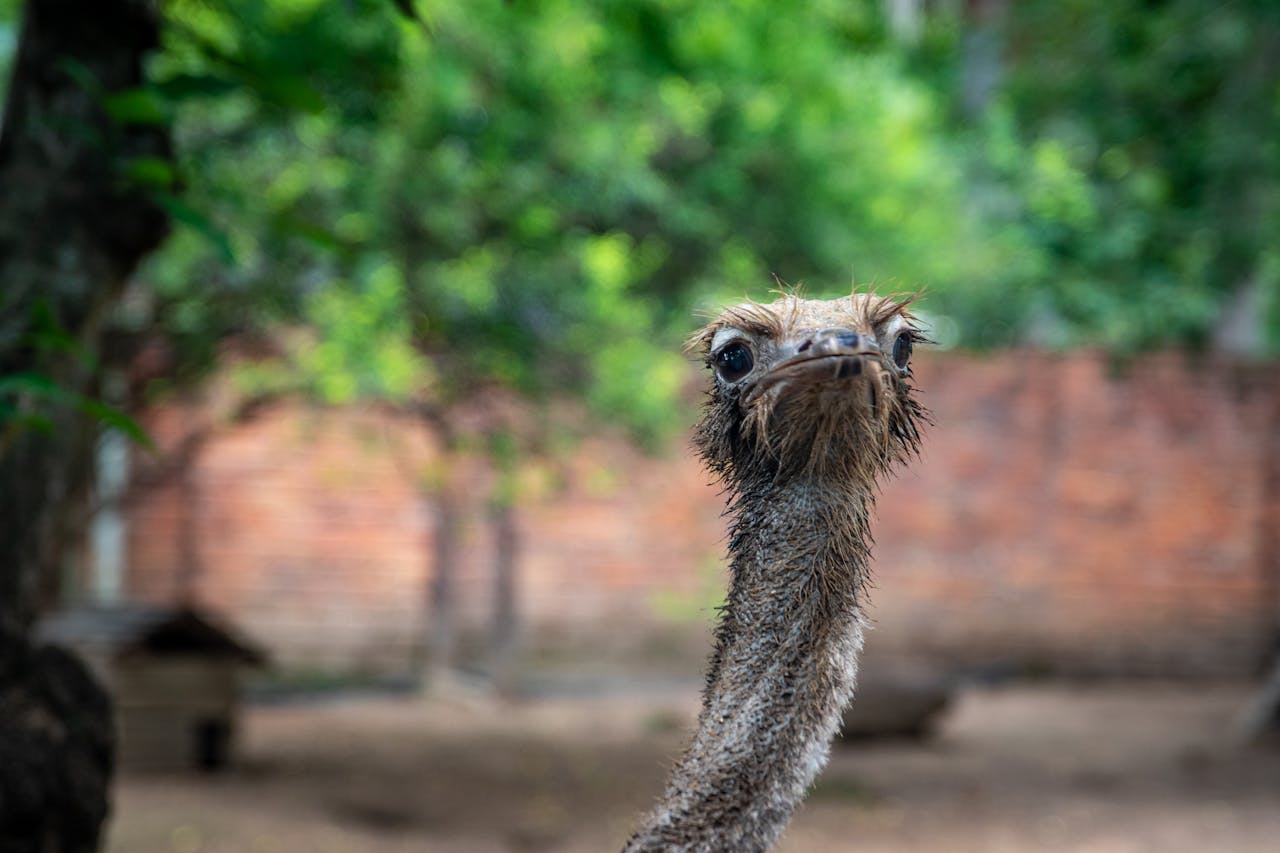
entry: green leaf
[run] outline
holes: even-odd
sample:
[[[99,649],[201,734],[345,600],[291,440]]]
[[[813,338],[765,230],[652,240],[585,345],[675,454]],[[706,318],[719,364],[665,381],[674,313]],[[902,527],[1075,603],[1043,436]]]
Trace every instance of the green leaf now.
[[[119,124],[166,125],[171,121],[171,109],[163,97],[152,88],[134,88],[107,95],[102,101],[103,108]]]
[[[92,398],[80,397],[77,402],[80,410],[95,418],[104,426],[118,430],[139,445],[149,450],[156,450],[153,439],[138,422],[120,410]]]
[[[300,77],[288,75],[274,77],[256,73],[247,73],[245,82],[263,98],[289,110],[310,114],[318,114],[323,112],[327,103],[321,92]]]
[[[97,355],[62,326],[49,302],[40,298],[31,307],[31,329],[27,335],[27,343],[37,351],[43,353],[54,353],[70,355],[86,368],[92,369],[97,362]]]
[[[26,394],[42,398],[56,400],[66,400],[71,393],[63,389],[46,376],[31,372],[23,372],[0,377],[0,394]]]
[[[154,449],[154,442],[139,423],[123,412],[101,401],[60,386],[48,376],[28,371],[0,377],[0,395],[25,395],[50,402],[69,405],[94,418],[104,425],[118,430],[139,444],[149,449]],[[46,416],[36,412],[21,411],[8,404],[0,403],[0,420],[8,420],[28,427],[52,428],[52,421]]]
[[[325,225],[315,223],[293,213],[285,213],[275,218],[276,225],[282,233],[298,237],[307,241],[322,249],[338,252],[350,249],[350,243]]]
[[[176,172],[171,162],[165,159],[156,157],[138,157],[127,161],[124,168],[125,175],[131,180],[144,186],[161,189],[167,189],[174,185],[176,178]]]
[[[179,102],[187,99],[205,97],[215,97],[228,94],[240,88],[241,84],[234,80],[223,76],[204,74],[187,73],[176,75],[155,83],[153,89],[170,102]]]
[[[235,264],[236,259],[227,233],[215,225],[203,214],[178,197],[168,193],[157,193],[154,198],[174,220],[188,226],[207,240],[217,251],[223,262],[229,265]]]
[[[51,434],[55,427],[53,420],[47,416],[35,413],[22,413],[13,418],[10,422],[19,428],[29,430],[46,435]]]
[[[54,64],[66,74],[84,90],[90,93],[96,98],[101,97],[103,92],[101,84],[90,69],[81,62],[71,57],[62,57]]]

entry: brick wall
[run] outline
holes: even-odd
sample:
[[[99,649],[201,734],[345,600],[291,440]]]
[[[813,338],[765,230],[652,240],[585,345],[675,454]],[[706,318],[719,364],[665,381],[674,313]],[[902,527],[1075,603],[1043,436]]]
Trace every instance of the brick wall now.
[[[1225,674],[1253,671],[1272,647],[1280,614],[1280,566],[1278,562],[1280,368],[1197,363],[1177,354],[1145,358],[1116,375],[1101,356],[1006,353],[989,359],[951,354],[921,357],[917,373],[935,420],[921,461],[885,489],[878,506],[872,645],[962,666],[1074,672]],[[166,601],[185,594],[226,613],[271,647],[285,666],[347,669],[404,667],[421,635],[434,514],[418,488],[437,456],[418,428],[376,412],[279,405],[217,432],[202,447],[186,480],[152,489],[130,510],[130,590],[141,598]],[[604,434],[579,446],[566,461],[527,471],[529,499],[520,506],[520,605],[528,644],[542,654],[591,663],[641,655],[699,663],[705,652],[706,626],[723,585],[721,500],[683,445],[655,460]],[[474,647],[482,645],[490,599],[484,469],[473,461],[457,614]],[[152,414],[149,423],[162,446],[179,443],[200,410],[174,406]]]
[[[1276,637],[1280,605],[1280,570],[1267,517],[1280,497],[1268,472],[1279,465],[1275,436],[1280,405],[1280,370],[1202,363],[1174,354],[1145,359],[1116,374],[1100,356],[1009,355],[988,359],[951,357],[929,361],[921,381],[938,418],[922,465],[885,491],[877,528],[880,587],[874,608],[885,644],[966,662],[997,662],[1052,671],[1125,671],[1159,673],[1240,673],[1259,667]]]

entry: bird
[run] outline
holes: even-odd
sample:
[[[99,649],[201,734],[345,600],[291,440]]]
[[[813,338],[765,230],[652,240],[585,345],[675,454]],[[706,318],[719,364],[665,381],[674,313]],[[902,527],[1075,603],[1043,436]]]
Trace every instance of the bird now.
[[[911,363],[914,347],[926,339],[918,319],[908,309],[912,298],[858,293],[831,300],[806,299],[791,291],[768,303],[749,301],[726,309],[689,339],[687,351],[702,358],[712,377],[702,416],[693,432],[693,444],[726,493],[728,529],[729,586],[718,622],[697,722],[689,745],[671,770],[663,793],[624,846],[624,851],[765,851],[775,843],[827,759],[843,708],[853,695],[862,640],[871,543],[869,518],[882,478],[920,453],[921,432],[930,415],[916,399]]]

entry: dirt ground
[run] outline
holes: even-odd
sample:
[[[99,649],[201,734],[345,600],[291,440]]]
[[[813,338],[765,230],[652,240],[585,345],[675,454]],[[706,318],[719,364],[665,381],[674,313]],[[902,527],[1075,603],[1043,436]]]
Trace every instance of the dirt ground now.
[[[273,853],[277,851],[478,851],[605,851],[619,849],[638,813],[652,801],[693,717],[697,700],[691,692],[663,696],[559,699],[508,705],[482,699],[430,700],[363,699],[302,706],[252,708],[248,713],[239,768],[218,776],[126,776],[119,785],[109,849],[113,853]],[[1241,748],[1231,742],[1231,724],[1249,696],[1246,686],[1056,686],[967,690],[931,741],[841,745],[778,849],[785,851],[1086,851],[1114,853],[1133,851],[1280,851],[1280,749]]]

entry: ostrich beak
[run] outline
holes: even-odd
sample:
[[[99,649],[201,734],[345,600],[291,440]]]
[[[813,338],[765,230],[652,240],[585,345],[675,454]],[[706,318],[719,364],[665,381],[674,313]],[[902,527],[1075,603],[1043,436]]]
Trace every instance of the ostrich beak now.
[[[847,329],[829,329],[805,337],[794,344],[794,354],[773,365],[743,396],[742,404],[748,408],[768,392],[788,386],[811,388],[870,381],[873,388],[879,384],[879,373],[883,359],[881,350],[873,336],[854,332]]]

